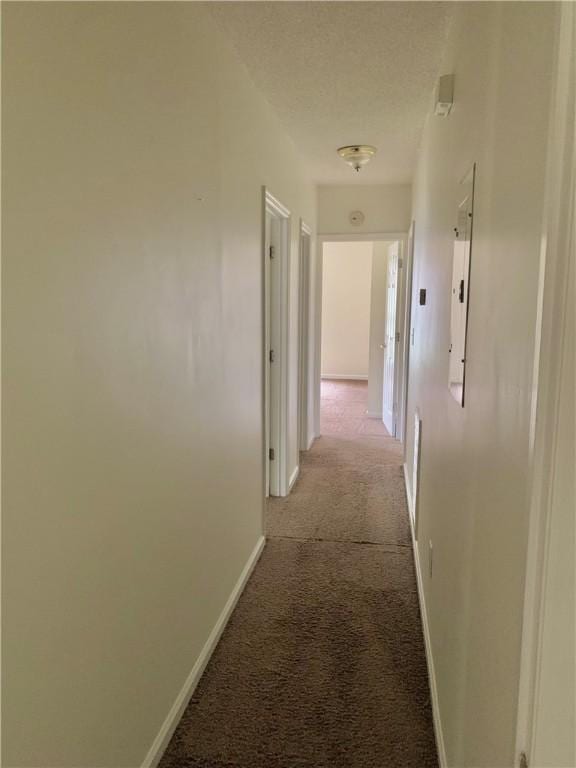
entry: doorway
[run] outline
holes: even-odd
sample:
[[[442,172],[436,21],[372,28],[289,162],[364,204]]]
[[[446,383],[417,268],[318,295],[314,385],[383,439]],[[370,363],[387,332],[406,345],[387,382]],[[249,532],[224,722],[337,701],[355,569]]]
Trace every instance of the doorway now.
[[[299,260],[299,331],[298,360],[298,447],[300,451],[308,450],[310,446],[310,425],[311,407],[313,399],[310,389],[311,378],[310,373],[312,367],[310,337],[310,326],[311,314],[310,310],[311,294],[311,231],[307,224],[301,220],[300,225]]]
[[[263,266],[264,284],[263,288],[264,320],[263,348],[264,390],[264,463],[265,496],[285,496],[288,491],[287,469],[288,375],[288,340],[290,211],[265,188],[264,193],[264,235]]]
[[[318,346],[321,350],[318,363],[320,371],[318,386],[322,393],[319,404],[321,416],[319,434],[338,429],[338,418],[349,430],[355,422],[358,429],[367,434],[385,434],[404,442],[404,423],[406,388],[407,297],[408,283],[404,261],[408,237],[402,233],[392,233],[384,235],[319,236],[319,247],[321,276]],[[350,402],[344,409],[344,395]]]
[[[396,329],[398,288],[398,278],[399,244],[396,240],[388,248],[386,295],[386,312],[383,348],[383,378],[382,401],[382,420],[391,436],[396,436],[397,404],[395,386],[395,366],[397,362],[396,348],[400,339]]]

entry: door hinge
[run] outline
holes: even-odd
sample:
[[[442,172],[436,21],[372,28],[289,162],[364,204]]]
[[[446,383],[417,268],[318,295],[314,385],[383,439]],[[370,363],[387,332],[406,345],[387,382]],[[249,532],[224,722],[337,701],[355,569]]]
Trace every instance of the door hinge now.
[[[525,752],[521,752],[519,758],[519,768],[529,768],[529,765],[527,757]]]
[[[403,268],[403,260],[404,259],[400,258],[398,260],[398,268],[401,269]]]
[[[270,448],[269,451],[269,460],[273,461],[275,458],[275,452],[273,448]]]
[[[397,331],[395,335],[395,339],[397,343],[400,341],[400,332]]]
[[[274,350],[271,349],[269,352],[269,359],[270,363],[276,362],[275,361],[275,357]]]
[[[270,259],[273,259],[275,254],[275,250],[273,245],[270,245],[269,248],[269,255]]]

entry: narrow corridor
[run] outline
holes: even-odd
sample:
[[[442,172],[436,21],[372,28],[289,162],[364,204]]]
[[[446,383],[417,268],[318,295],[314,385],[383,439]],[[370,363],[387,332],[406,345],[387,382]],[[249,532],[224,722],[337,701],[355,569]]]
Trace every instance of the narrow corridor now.
[[[437,765],[424,650],[402,475],[400,445],[387,435],[381,423],[365,416],[367,392],[364,382],[322,382],[322,434],[309,453],[302,454],[301,475],[289,498],[269,500],[267,518],[268,543],[161,763],[161,768],[429,768]]]
[[[2,360],[0,764],[6,768],[350,768],[576,768],[576,345],[576,2],[397,2],[277,2],[100,2],[2,2]]]

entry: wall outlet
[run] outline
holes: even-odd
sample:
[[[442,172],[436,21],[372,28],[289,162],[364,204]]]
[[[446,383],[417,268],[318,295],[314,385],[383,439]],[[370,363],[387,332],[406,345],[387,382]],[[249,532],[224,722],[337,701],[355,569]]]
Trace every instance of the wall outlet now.
[[[433,545],[432,540],[429,540],[429,577],[432,578],[433,574]]]

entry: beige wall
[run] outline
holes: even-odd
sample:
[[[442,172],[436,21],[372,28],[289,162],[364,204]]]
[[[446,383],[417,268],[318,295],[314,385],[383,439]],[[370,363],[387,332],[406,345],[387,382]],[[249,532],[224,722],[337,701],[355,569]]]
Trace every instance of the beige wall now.
[[[533,486],[527,589],[526,634],[519,718],[519,736],[522,740],[526,713],[529,719],[523,741],[531,765],[547,768],[576,765],[576,476],[576,347],[574,337],[576,320],[576,5],[564,2],[560,8],[553,109],[551,120],[545,225],[546,238],[543,250],[542,312],[536,413],[535,411]],[[533,710],[527,713],[525,705],[533,703]],[[533,546],[536,532],[539,546]]]
[[[373,244],[369,242],[328,242],[323,245],[321,371],[323,376],[333,376],[357,378],[368,378],[370,321],[370,296]]]
[[[427,288],[427,304],[414,307],[415,344],[410,349],[409,425],[413,424],[414,409],[419,407],[423,420],[418,541],[444,737],[449,766],[511,766],[516,764],[514,752],[528,513],[527,492],[529,435],[548,107],[555,5],[536,3],[465,3],[457,6],[442,71],[455,73],[455,104],[449,119],[428,116],[414,186],[415,249],[413,289]],[[463,410],[447,392],[452,246],[458,183],[475,160],[478,165],[471,275],[466,404]],[[428,576],[428,541],[434,546],[433,577]],[[408,429],[407,464],[412,466],[412,429]]]
[[[352,184],[350,185],[329,185],[319,186],[317,191],[318,209],[318,233],[323,234],[374,233],[394,233],[407,232],[410,225],[411,199],[411,185],[370,185]],[[359,226],[352,225],[349,220],[349,214],[357,209],[364,213],[365,221]]]
[[[385,335],[387,296],[388,242],[373,242],[373,249],[371,285],[369,359],[368,394],[368,414],[375,417],[382,417],[384,346]]]
[[[566,314],[563,338],[556,439],[553,448],[554,466],[546,558],[546,576],[543,588],[543,608],[540,640],[541,644],[535,706],[535,723],[533,764],[541,768],[555,768],[576,765],[576,642],[575,619],[576,592],[575,583],[575,430],[576,420],[575,397],[575,349],[574,338],[576,298],[574,252],[573,250],[566,296]],[[576,240],[572,234],[572,248]]]
[[[134,768],[140,765],[203,646],[262,531],[261,187],[265,184],[293,211],[291,286],[297,286],[298,216],[314,226],[315,200],[291,144],[237,60],[196,3],[11,3],[3,8],[3,558],[3,742],[5,766],[101,766]],[[290,443],[296,456],[295,419]]]

